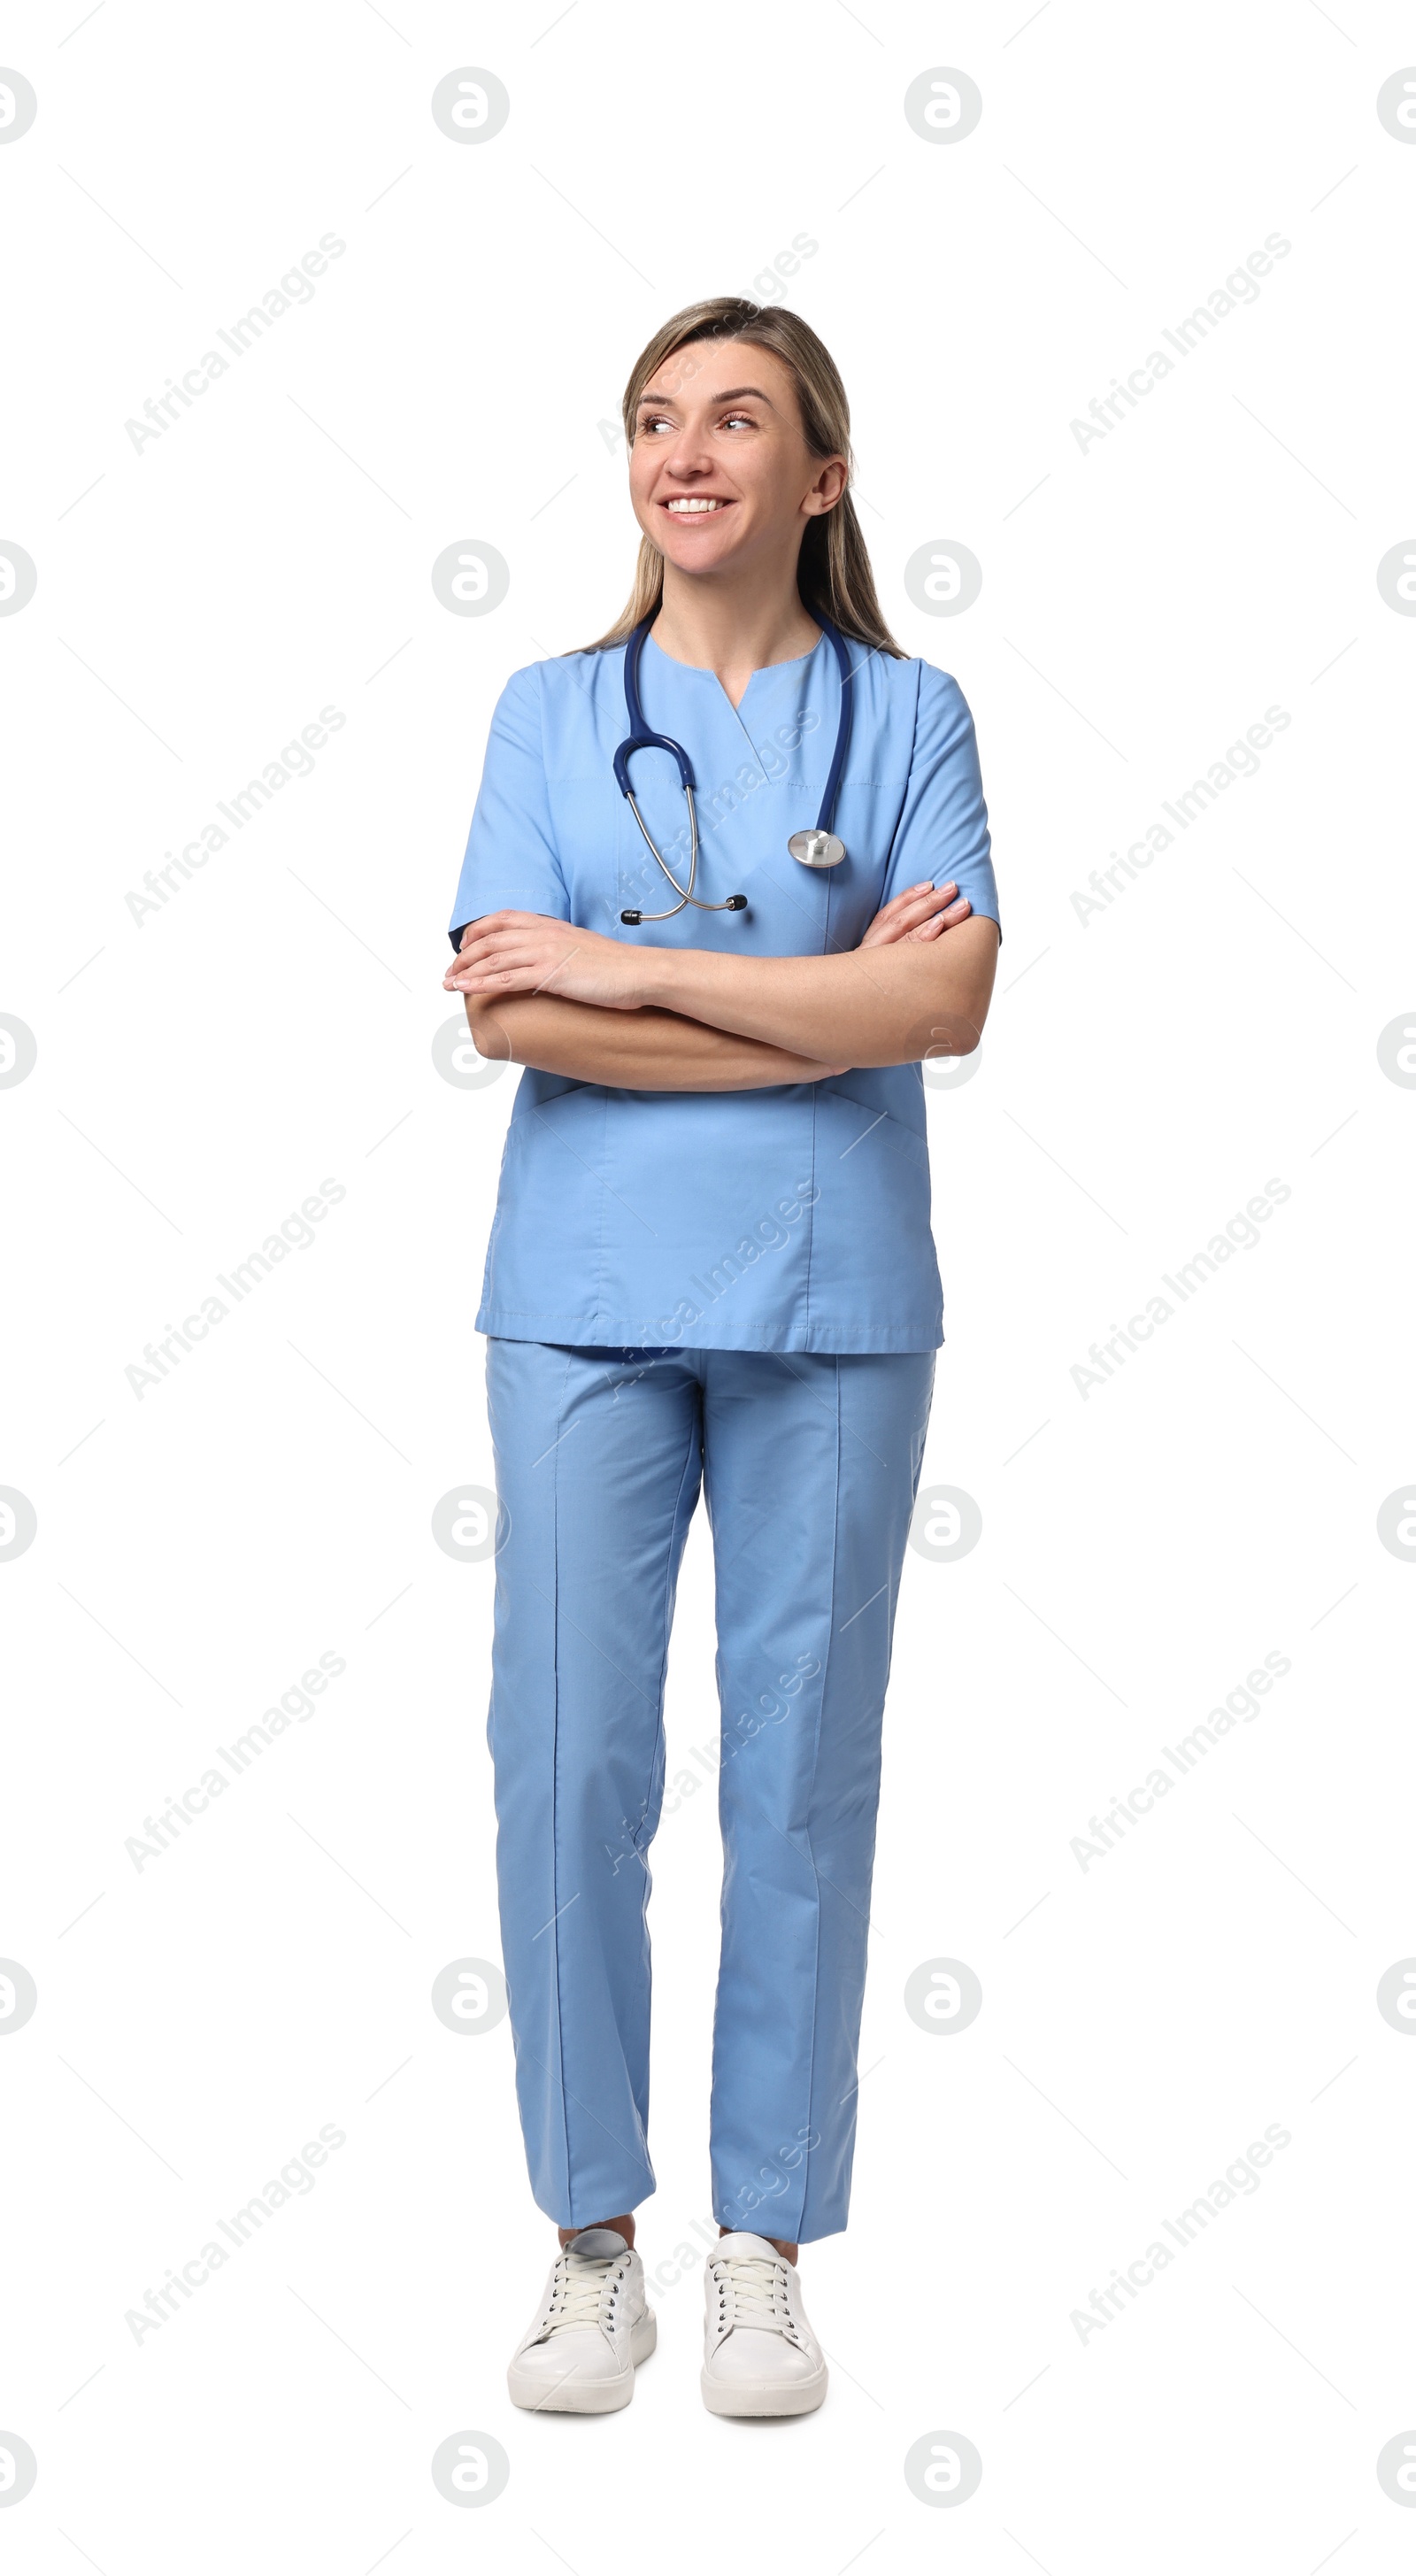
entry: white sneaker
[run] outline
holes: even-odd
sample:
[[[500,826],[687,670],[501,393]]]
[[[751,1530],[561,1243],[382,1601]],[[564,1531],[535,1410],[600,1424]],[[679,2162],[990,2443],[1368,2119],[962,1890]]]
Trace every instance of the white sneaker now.
[[[828,2384],[827,2364],[802,2307],[798,2272],[765,2238],[746,2231],[726,2234],[706,2259],[705,2361],[700,2384],[707,2409],[724,2416],[782,2416],[812,2411],[822,2404]]]
[[[548,2279],[544,2298],[508,2369],[508,2390],[515,2405],[538,2411],[602,2412],[627,2406],[634,2390],[634,2367],[656,2348],[656,2319],[646,2303],[643,2263],[615,2229],[594,2227],[581,2230],[560,2252]]]

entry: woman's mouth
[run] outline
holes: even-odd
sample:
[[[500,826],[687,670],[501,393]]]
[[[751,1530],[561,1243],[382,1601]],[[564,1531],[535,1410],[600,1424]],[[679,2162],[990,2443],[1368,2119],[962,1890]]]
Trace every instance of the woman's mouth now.
[[[660,505],[670,514],[680,518],[699,518],[717,514],[732,504],[721,496],[684,496],[671,498]]]

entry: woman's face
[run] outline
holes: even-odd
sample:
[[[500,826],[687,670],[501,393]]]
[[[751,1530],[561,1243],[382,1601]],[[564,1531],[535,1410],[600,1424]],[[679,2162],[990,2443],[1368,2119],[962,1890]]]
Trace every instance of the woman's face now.
[[[638,523],[667,561],[689,575],[724,574],[777,554],[793,567],[808,520],[831,509],[846,485],[845,460],[813,457],[803,436],[793,375],[774,353],[745,341],[706,341],[688,345],[663,362],[641,397],[630,458],[630,494]]]

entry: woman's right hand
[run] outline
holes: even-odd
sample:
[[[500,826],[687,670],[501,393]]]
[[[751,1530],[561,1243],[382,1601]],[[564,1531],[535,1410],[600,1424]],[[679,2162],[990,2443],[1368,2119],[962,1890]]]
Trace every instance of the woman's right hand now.
[[[865,948],[905,941],[931,941],[969,916],[971,908],[968,898],[960,897],[953,881],[937,888],[927,880],[902,892],[876,914],[859,945]]]

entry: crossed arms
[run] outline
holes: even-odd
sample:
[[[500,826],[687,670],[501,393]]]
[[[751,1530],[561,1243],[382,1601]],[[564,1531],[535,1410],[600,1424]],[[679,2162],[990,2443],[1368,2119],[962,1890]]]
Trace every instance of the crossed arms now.
[[[979,1042],[992,991],[998,944],[996,924],[972,912],[953,884],[937,889],[927,884],[904,891],[876,915],[858,949],[827,957],[762,957],[631,944],[532,913],[505,910],[470,922],[443,985],[462,994],[478,1053],[610,1088],[718,1092],[817,1081],[848,1070],[971,1053]]]

